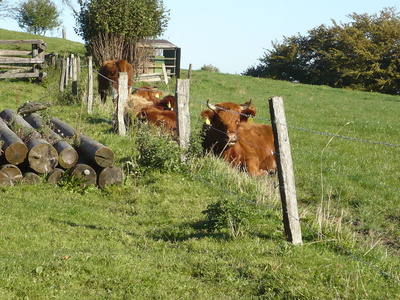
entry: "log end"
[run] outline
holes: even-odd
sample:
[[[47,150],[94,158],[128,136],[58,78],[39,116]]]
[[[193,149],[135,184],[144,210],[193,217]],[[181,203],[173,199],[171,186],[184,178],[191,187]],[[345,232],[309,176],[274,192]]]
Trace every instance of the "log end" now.
[[[109,148],[107,147],[100,147],[96,152],[94,156],[94,159],[97,165],[104,168],[109,167],[113,165],[115,159],[115,155],[113,151]]]
[[[122,185],[124,180],[124,175],[122,169],[116,166],[112,166],[102,169],[98,174],[98,185],[101,189],[109,185],[113,185],[114,184],[118,185]]]
[[[62,168],[67,169],[71,168],[76,165],[77,162],[79,157],[77,152],[74,148],[70,147],[72,148],[66,148],[59,152],[58,157],[58,163]]]
[[[5,186],[14,186],[16,183],[21,181],[23,177],[22,173],[18,167],[14,165],[10,164],[6,164],[0,167],[0,185]]]
[[[89,186],[91,185],[95,185],[97,181],[97,175],[94,169],[90,166],[86,164],[77,164],[72,168],[71,169],[71,176],[73,176],[78,179],[82,179],[81,187]]]
[[[29,166],[35,171],[41,174],[49,173],[54,170],[58,163],[58,154],[54,147],[47,143],[41,143],[36,145],[29,150],[28,157]]]
[[[23,174],[22,184],[23,183],[28,184],[32,184],[39,183],[41,180],[38,174],[37,174],[33,172],[27,172]]]
[[[47,182],[55,185],[63,179],[63,175],[65,171],[64,170],[59,168],[55,168],[52,172],[48,174],[47,181]]]
[[[10,145],[5,149],[4,154],[6,159],[10,164],[14,164],[17,165],[25,161],[26,158],[28,154],[28,149],[26,145],[21,141],[22,142],[16,142]]]

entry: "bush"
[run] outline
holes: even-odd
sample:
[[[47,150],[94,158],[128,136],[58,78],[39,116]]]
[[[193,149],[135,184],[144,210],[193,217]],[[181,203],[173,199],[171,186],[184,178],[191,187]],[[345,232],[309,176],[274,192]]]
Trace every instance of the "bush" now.
[[[220,72],[219,68],[216,67],[210,64],[208,65],[203,65],[201,68],[202,71],[206,71],[215,73],[219,73]]]
[[[167,134],[163,129],[145,123],[137,122],[131,129],[134,139],[135,160],[139,171],[145,171],[149,169],[156,169],[167,172],[172,171],[179,171],[182,169],[181,158],[182,151],[177,142],[173,140],[172,136]]]
[[[206,210],[202,212],[207,216],[207,220],[206,227],[208,231],[221,231],[225,229],[229,230],[232,236],[236,237],[243,234],[249,227],[250,220],[253,216],[251,209],[244,203],[240,201],[230,201],[227,199],[221,199],[216,202],[208,205]]]

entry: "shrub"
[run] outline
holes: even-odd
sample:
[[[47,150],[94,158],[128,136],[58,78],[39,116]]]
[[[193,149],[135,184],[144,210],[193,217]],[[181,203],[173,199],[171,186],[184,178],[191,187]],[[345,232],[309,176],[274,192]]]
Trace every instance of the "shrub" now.
[[[220,72],[219,68],[216,67],[210,64],[208,65],[203,65],[201,68],[202,71],[206,71],[215,73],[219,73]]]
[[[206,227],[208,231],[221,231],[225,229],[229,230],[232,236],[236,237],[243,234],[248,228],[250,223],[250,220],[253,216],[251,209],[244,203],[240,201],[230,201],[227,199],[221,199],[216,202],[208,205],[206,210],[202,212],[207,216],[207,220]]]
[[[138,122],[131,128],[135,145],[134,146],[135,154],[134,154],[138,169],[138,171],[145,171],[148,169],[156,169],[167,172],[170,171],[180,171],[182,167],[181,162],[181,157],[182,151],[177,142],[173,140],[172,136],[167,134],[163,129],[144,123]]]

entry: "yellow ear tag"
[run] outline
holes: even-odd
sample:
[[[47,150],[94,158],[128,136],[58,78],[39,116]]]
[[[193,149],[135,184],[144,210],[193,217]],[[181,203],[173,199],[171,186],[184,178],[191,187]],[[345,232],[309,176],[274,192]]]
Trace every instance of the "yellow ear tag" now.
[[[212,124],[211,123],[209,118],[206,118],[205,123],[208,125]]]
[[[249,122],[253,122],[253,117],[248,117],[247,121]]]
[[[167,106],[170,110],[172,106],[171,105],[170,101],[168,101]]]
[[[156,93],[155,97],[158,98],[160,98],[160,93]]]

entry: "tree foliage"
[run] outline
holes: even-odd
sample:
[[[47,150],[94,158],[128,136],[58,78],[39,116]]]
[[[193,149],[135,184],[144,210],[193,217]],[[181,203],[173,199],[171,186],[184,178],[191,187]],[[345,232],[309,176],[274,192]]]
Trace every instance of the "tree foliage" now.
[[[25,30],[30,33],[37,34],[41,34],[45,35],[48,30],[53,30],[57,28],[61,25],[59,18],[60,14],[56,6],[53,1],[49,0],[27,0],[20,3],[15,9],[14,19],[17,20],[19,27]]]
[[[139,40],[145,38],[152,38],[161,35],[167,26],[168,18],[168,12],[164,7],[162,0],[77,0],[81,10],[75,11],[76,23],[75,32],[82,37],[85,42],[89,52],[93,55],[95,62],[100,63],[106,60],[123,58],[133,62],[137,53],[137,45]]]
[[[9,0],[0,0],[0,19],[4,19],[12,16],[10,12],[12,11],[11,3],[10,5]]]
[[[373,15],[352,13],[348,16],[352,21],[348,23],[338,24],[332,19],[333,25],[329,27],[322,25],[308,31],[308,36],[299,36],[285,37],[282,43],[273,43],[273,50],[266,52],[260,60],[261,64],[255,67],[250,67],[245,71],[244,75],[264,77],[300,82],[310,84],[328,85],[334,87],[342,87],[366,91],[372,91],[391,94],[400,94],[400,18],[395,8],[385,8],[378,14]]]

